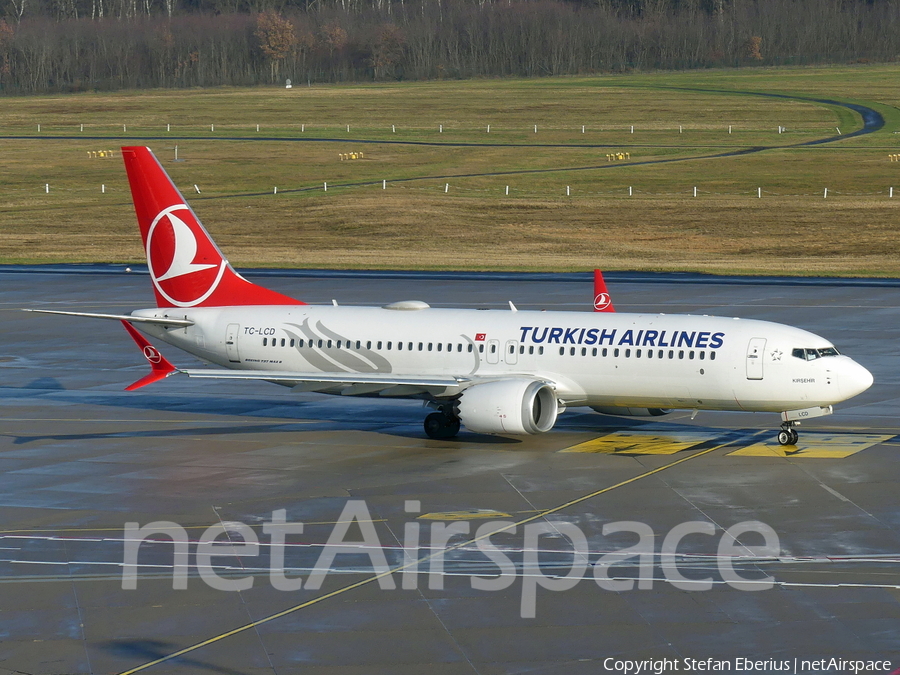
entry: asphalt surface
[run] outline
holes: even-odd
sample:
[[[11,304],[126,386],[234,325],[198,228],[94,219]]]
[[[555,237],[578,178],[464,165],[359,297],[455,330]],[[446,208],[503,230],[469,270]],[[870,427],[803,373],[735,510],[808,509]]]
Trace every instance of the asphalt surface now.
[[[119,324],[18,312],[23,307],[118,313],[151,305],[147,276],[111,268],[0,273],[0,673],[482,673],[612,673],[620,659],[668,658],[685,673],[690,659],[716,659],[741,673],[739,658],[765,661],[754,672],[851,672],[802,662],[833,658],[883,661],[876,673],[900,669],[900,517],[897,402],[900,397],[899,304],[895,287],[826,280],[816,283],[757,283],[705,277],[607,278],[618,311],[688,312],[759,318],[789,323],[822,334],[873,372],[877,383],[867,392],[801,428],[801,445],[787,454],[774,442],[777,416],[730,413],[675,414],[654,419],[606,417],[581,409],[567,411],[551,433],[520,440],[463,433],[454,442],[429,441],[421,430],[424,412],[419,403],[300,394],[262,383],[209,384],[175,377],[133,393],[122,389],[145,373],[144,360]],[[263,284],[313,303],[371,304],[418,298],[436,306],[544,308],[585,311],[593,298],[589,277],[332,275],[328,277],[267,272]],[[197,575],[196,542],[208,527],[230,521],[254,529],[261,550],[214,557],[212,570],[226,580],[252,580],[252,587],[238,591],[217,590]],[[655,536],[650,559],[622,561],[610,574],[621,582],[641,580],[632,590],[606,590],[595,581],[601,556],[634,544],[638,535],[603,533],[604,524],[640,522]],[[286,576],[307,582],[312,569],[328,570],[320,589],[278,590],[269,573],[276,552],[262,526],[280,509],[304,531],[287,535]],[[177,560],[165,534],[154,534],[140,548],[137,568],[124,566],[126,522],[184,530],[189,538],[187,589],[172,589]],[[498,568],[473,541],[477,528],[491,520],[519,525],[490,539],[510,560],[509,586],[498,591],[473,589],[472,578],[497,576]],[[778,534],[778,555],[719,551],[726,528],[757,520]],[[339,529],[349,500],[361,500],[369,517],[351,526],[345,540],[377,539],[322,564],[323,544]],[[560,535],[575,526],[587,541],[567,590],[536,589],[535,618],[522,618],[523,596],[536,579],[551,585],[574,568],[570,542]],[[689,534],[669,560],[661,556],[664,540],[680,523],[707,522],[712,534]],[[439,522],[470,528],[451,539],[440,570],[429,544]],[[757,590],[742,590],[726,582],[721,564],[726,558]],[[401,542],[418,524],[422,547],[405,559]],[[198,366],[193,358],[164,346],[163,353],[180,367]],[[374,574],[374,555],[408,574]],[[545,524],[536,555],[524,532]],[[135,571],[136,589],[123,589],[123,575]],[[419,558],[422,574],[412,583],[410,564]],[[740,539],[749,547],[764,543],[758,536]],[[399,588],[380,588],[391,577]]]

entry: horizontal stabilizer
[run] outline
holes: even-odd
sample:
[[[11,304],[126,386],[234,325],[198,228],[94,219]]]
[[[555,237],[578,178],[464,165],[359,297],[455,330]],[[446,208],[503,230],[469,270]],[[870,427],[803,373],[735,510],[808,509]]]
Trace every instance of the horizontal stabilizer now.
[[[128,315],[105,314],[99,313],[89,313],[66,311],[35,309],[24,309],[21,311],[49,314],[116,320],[122,321],[170,326],[185,327],[194,325],[194,322],[186,319],[176,319],[164,317],[144,317]]]

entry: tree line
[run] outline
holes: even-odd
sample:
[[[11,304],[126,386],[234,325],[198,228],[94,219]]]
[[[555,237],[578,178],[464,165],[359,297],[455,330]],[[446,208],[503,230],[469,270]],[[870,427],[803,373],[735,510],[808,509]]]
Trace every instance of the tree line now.
[[[0,19],[0,91],[7,94],[130,88],[252,85],[293,79],[296,83],[402,79],[468,78],[483,76],[545,76],[653,69],[678,69],[749,65],[793,65],[897,60],[900,56],[900,0],[409,0],[0,0],[7,3],[5,18]]]

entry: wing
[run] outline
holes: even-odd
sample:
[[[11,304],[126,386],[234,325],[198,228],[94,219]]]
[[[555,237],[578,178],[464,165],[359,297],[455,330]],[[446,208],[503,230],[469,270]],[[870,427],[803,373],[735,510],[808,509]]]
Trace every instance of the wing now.
[[[425,393],[436,395],[452,395],[471,382],[470,378],[458,376],[432,376],[398,375],[387,373],[333,373],[254,370],[183,369],[178,371],[193,378],[206,379],[247,380],[261,380],[289,386],[296,391],[315,391],[352,395],[377,394],[383,396],[405,397]]]

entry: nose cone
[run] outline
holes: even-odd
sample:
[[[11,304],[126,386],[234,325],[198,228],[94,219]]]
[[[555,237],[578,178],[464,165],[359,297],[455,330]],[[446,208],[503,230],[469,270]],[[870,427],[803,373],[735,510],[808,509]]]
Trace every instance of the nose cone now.
[[[845,400],[858,395],[870,388],[874,381],[873,375],[865,368],[854,361],[848,359],[840,373],[839,380],[840,391]]]

